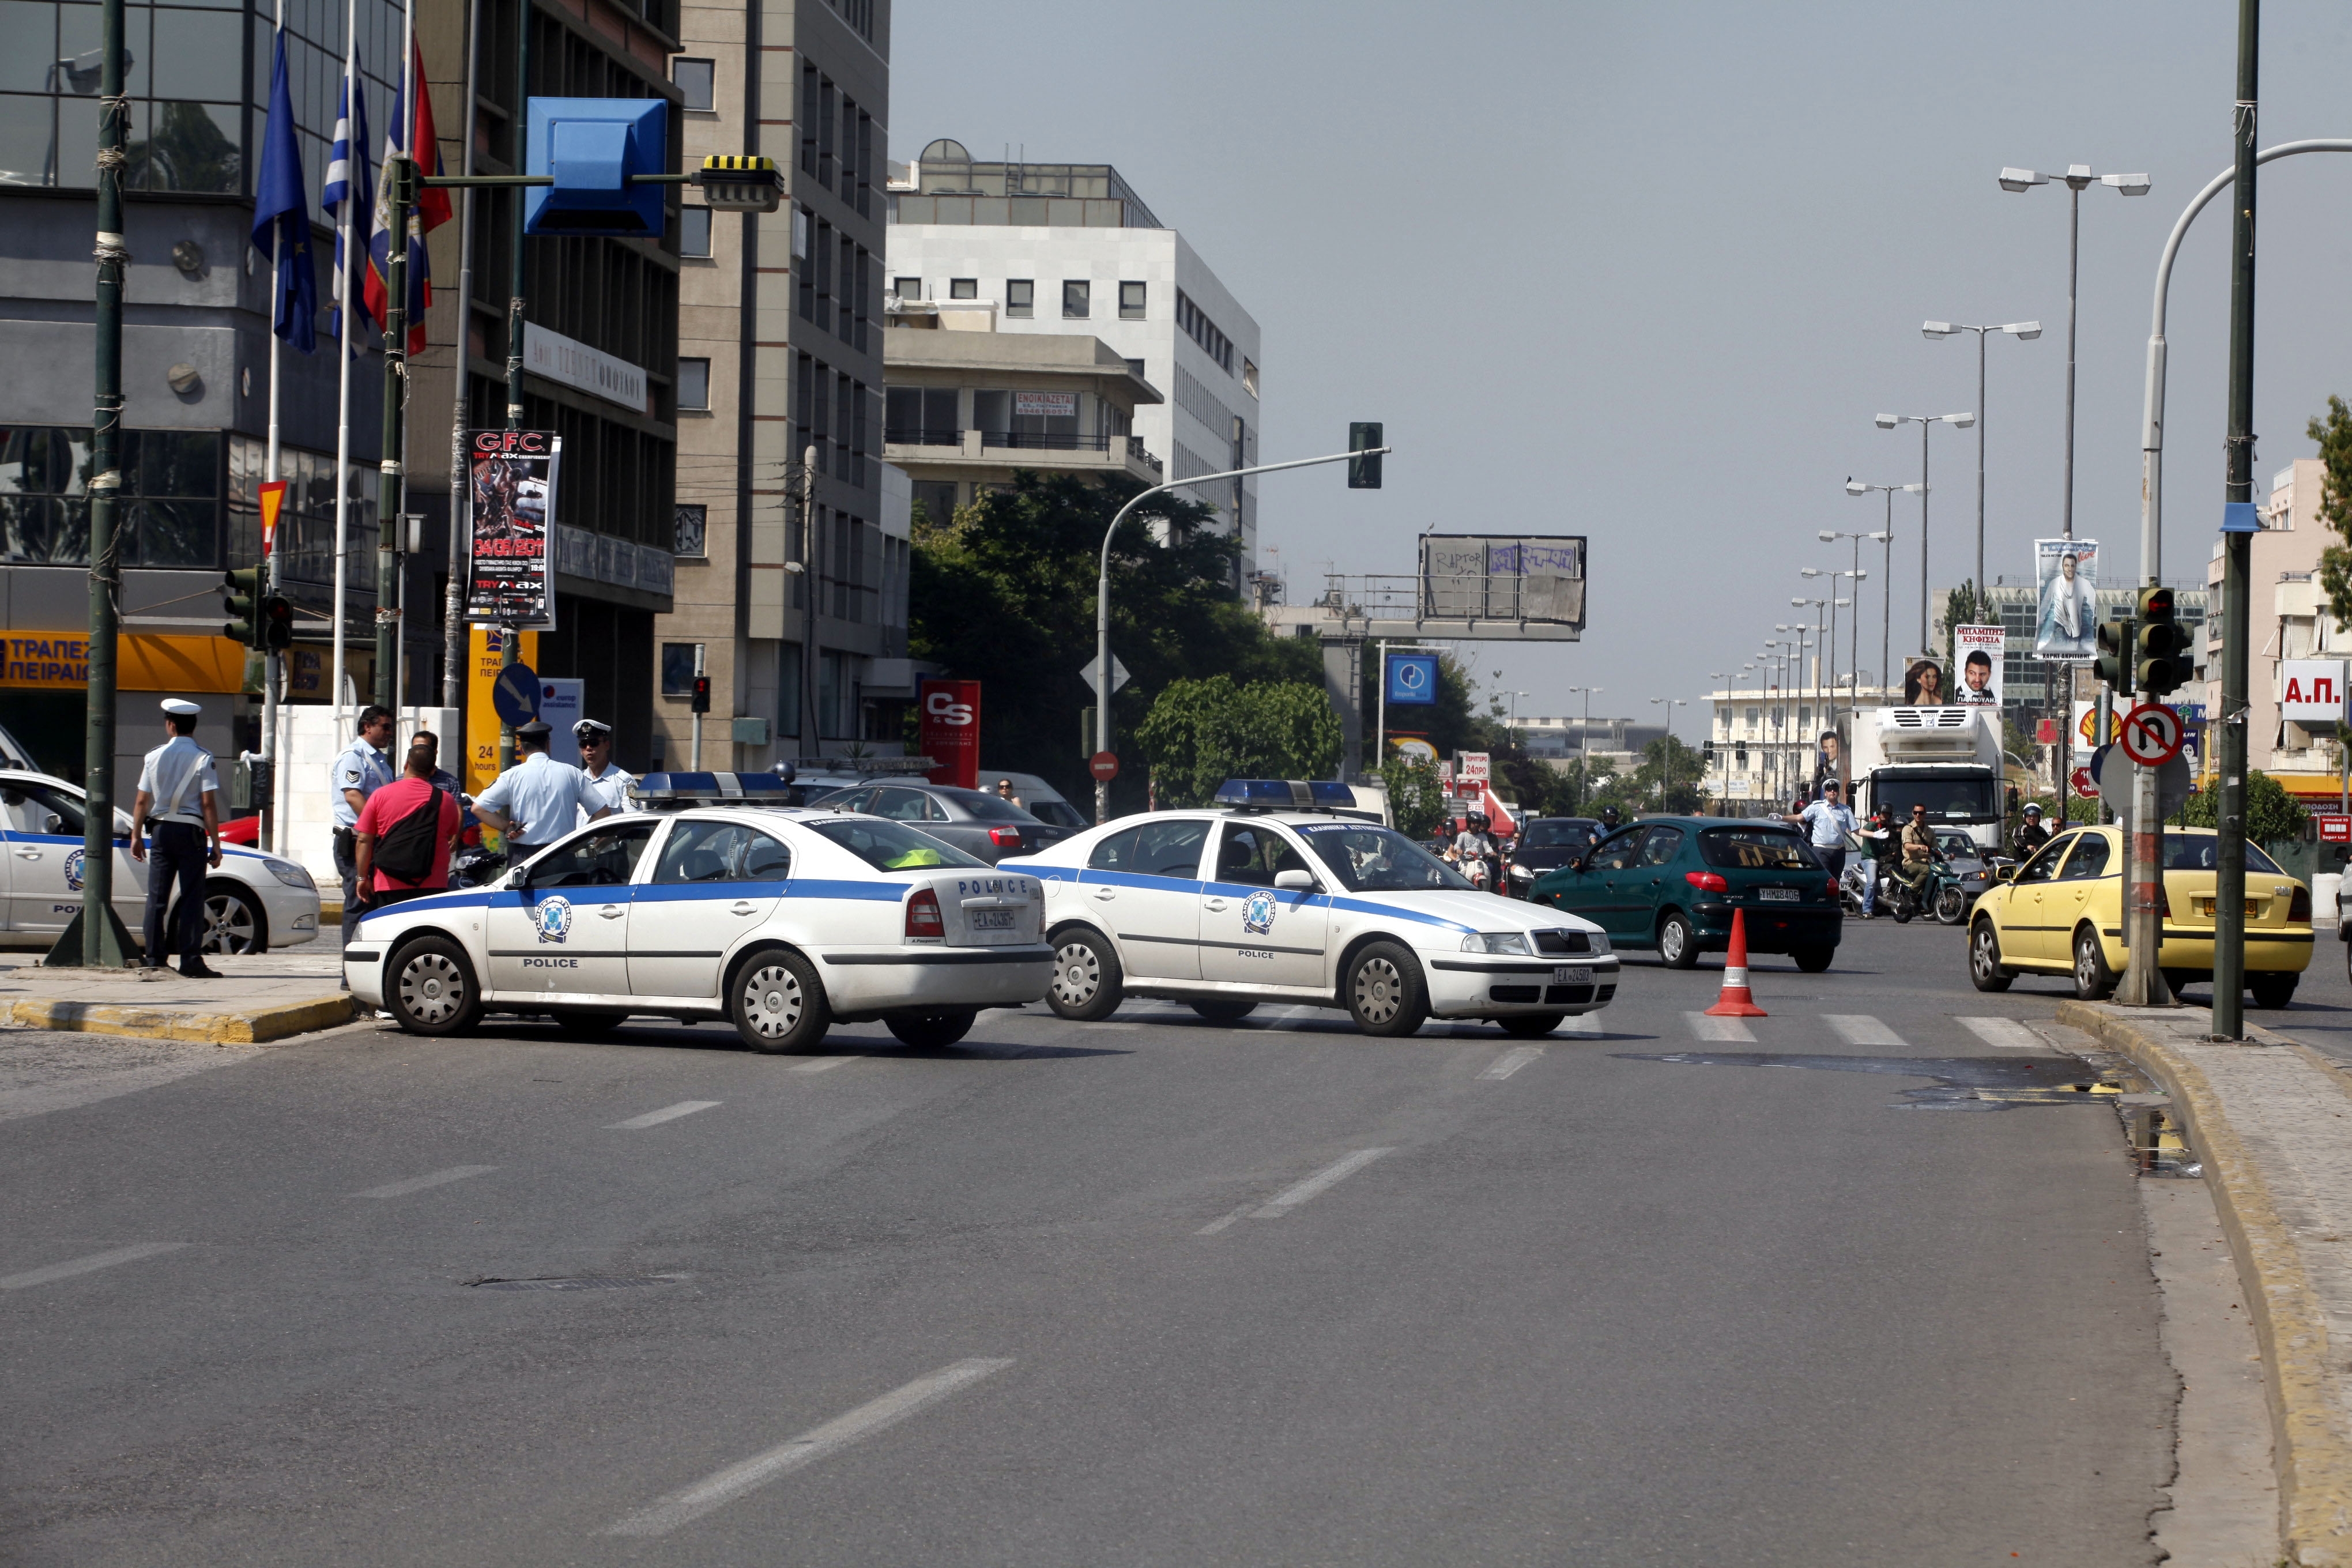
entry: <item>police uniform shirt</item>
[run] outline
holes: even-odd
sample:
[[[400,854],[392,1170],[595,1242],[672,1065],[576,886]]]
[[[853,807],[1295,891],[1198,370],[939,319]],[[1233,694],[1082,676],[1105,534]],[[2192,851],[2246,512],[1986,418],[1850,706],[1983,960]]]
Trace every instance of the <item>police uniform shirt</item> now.
[[[218,791],[215,758],[192,737],[180,735],[146,753],[137,788],[150,795],[153,805],[148,820],[203,826],[202,796],[205,793]]]
[[[554,761],[544,752],[532,752],[490,784],[476,800],[477,810],[492,810],[519,825],[510,835],[518,843],[541,847],[565,836],[577,825],[583,807],[588,816],[604,808],[585,773],[576,766]]]
[[[361,737],[353,742],[331,765],[331,785],[333,826],[340,830],[354,827],[359,813],[343,794],[346,790],[358,792],[363,800],[383,785],[392,782],[394,774],[386,757]]]
[[[606,807],[617,815],[639,809],[628,794],[630,787],[638,782],[637,776],[609,763],[604,772],[588,780],[577,825],[584,826],[594,810]]]

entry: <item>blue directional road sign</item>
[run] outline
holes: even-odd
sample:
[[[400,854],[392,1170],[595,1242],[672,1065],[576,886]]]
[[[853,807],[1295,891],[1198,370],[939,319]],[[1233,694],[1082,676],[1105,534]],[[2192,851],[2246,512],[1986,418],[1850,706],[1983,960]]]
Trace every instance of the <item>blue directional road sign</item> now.
[[[491,691],[493,707],[501,721],[510,726],[520,726],[538,718],[542,689],[540,678],[529,666],[520,662],[503,668],[493,682]]]
[[[1386,700],[1391,705],[1429,705],[1436,703],[1439,681],[1437,654],[1390,654],[1388,662]]]

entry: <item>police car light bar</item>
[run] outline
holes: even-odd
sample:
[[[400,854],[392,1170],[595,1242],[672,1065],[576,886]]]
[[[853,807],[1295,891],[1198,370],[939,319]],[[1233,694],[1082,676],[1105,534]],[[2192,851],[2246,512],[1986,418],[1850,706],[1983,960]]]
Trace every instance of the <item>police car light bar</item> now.
[[[1357,804],[1350,786],[1332,781],[1269,780],[1228,779],[1220,787],[1213,797],[1215,805],[1247,809],[1329,810],[1336,808],[1353,808]]]
[[[631,797],[649,806],[724,803],[788,806],[793,805],[794,784],[774,773],[666,773],[647,774],[629,790]]]

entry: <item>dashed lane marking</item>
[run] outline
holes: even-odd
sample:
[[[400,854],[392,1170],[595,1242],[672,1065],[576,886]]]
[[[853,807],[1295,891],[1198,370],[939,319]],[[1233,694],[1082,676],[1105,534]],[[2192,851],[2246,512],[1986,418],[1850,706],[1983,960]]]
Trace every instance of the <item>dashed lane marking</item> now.
[[[854,1056],[843,1055],[814,1058],[786,1070],[800,1073],[814,1073],[826,1071],[856,1059]]]
[[[1496,1080],[1507,1079],[1544,1054],[1543,1047],[1536,1046],[1520,1046],[1506,1051],[1477,1076],[1482,1079]]]
[[[1849,1045],[1907,1047],[1907,1042],[1881,1020],[1868,1016],[1846,1016],[1828,1015],[1822,1020]]]
[[[183,1242],[150,1242],[131,1245],[0,1278],[0,1290],[16,1290],[47,1283],[182,1249],[190,1244]]]
[[[1731,1017],[1711,1017],[1702,1013],[1693,1012],[1684,1016],[1695,1037],[1704,1041],[1755,1043],[1756,1037],[1745,1019]]]
[[[1600,1016],[1597,1012],[1569,1016],[1559,1026],[1559,1032],[1574,1035],[1596,1036],[1602,1033]]]
[[[608,1125],[608,1130],[636,1130],[647,1128],[714,1108],[722,1103],[718,1101],[688,1100]]]
[[[1282,1217],[1291,1210],[1309,1201],[1385,1154],[1395,1151],[1388,1146],[1358,1150],[1281,1193],[1267,1203],[1251,1211],[1250,1218],[1271,1219]]]
[[[1991,1046],[2013,1048],[2049,1049],[2047,1043],[2022,1023],[2011,1018],[1993,1016],[1959,1016],[1955,1020]]]
[[[494,1171],[499,1167],[486,1165],[462,1165],[385,1184],[352,1194],[355,1197],[372,1199],[393,1199]]]

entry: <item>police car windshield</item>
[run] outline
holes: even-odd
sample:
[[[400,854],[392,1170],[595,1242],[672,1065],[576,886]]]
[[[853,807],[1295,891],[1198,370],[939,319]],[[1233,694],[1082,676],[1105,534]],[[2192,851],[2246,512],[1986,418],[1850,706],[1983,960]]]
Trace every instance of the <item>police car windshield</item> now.
[[[1472,884],[1444,863],[1402,836],[1385,827],[1335,824],[1299,826],[1299,830],[1315,854],[1340,884],[1350,891],[1474,890]]]
[[[806,826],[852,853],[877,870],[893,871],[948,868],[983,867],[986,863],[929,835],[887,819],[858,816],[815,821],[803,820]]]

